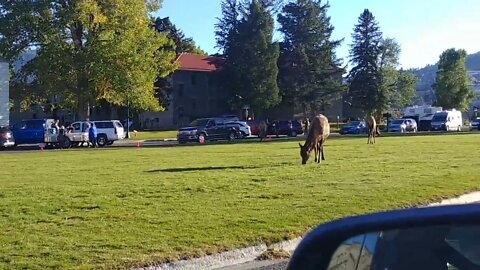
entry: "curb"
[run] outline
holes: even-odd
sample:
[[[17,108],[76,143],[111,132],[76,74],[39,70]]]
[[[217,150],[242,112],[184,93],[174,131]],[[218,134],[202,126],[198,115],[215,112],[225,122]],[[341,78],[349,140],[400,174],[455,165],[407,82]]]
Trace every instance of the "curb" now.
[[[292,253],[304,237],[299,237],[294,239],[273,244],[268,246],[267,244],[263,243],[262,244],[246,248],[229,251],[217,254],[189,260],[185,260],[142,268],[138,268],[135,270],[173,270],[208,269],[215,269],[231,267],[254,261],[269,248],[272,248],[276,250],[284,250]],[[433,207],[443,205],[463,204],[480,202],[480,191],[462,195],[455,198],[445,199],[439,202],[420,207]]]

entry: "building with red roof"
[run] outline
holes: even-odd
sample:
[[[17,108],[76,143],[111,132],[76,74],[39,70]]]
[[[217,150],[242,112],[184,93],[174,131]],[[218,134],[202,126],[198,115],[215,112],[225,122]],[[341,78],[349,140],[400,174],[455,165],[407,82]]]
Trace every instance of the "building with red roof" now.
[[[225,60],[224,58],[186,53],[182,53],[176,60],[179,66],[177,70],[171,75],[171,85],[173,90],[170,96],[170,105],[165,112],[145,112],[140,115],[140,121],[143,128],[150,128],[152,129],[177,127],[185,125],[197,118],[214,116],[228,113],[229,109],[226,100],[227,97],[225,91],[222,91],[219,85],[218,72]]]

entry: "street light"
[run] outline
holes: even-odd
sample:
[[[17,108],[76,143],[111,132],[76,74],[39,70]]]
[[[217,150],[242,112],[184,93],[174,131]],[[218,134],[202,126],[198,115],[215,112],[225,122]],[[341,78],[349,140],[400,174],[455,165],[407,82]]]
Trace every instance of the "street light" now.
[[[130,117],[130,105],[129,98],[127,98],[127,121],[126,138],[129,139],[130,137],[129,127],[130,123],[129,119]]]

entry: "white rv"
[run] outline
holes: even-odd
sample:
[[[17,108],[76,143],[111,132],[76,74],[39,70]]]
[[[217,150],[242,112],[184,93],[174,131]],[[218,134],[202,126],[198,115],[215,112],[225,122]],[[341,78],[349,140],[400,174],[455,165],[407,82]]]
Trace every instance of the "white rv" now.
[[[413,106],[409,107],[405,107],[403,114],[403,118],[410,118],[416,120],[416,121],[418,125],[418,130],[421,131],[429,131],[431,128],[430,124],[432,119],[437,112],[441,112],[443,109],[442,107],[426,106]]]
[[[461,130],[463,123],[462,116],[461,112],[454,109],[450,110],[449,110],[436,113],[433,117],[431,123],[431,129],[435,131],[441,130],[446,131],[461,131]]]

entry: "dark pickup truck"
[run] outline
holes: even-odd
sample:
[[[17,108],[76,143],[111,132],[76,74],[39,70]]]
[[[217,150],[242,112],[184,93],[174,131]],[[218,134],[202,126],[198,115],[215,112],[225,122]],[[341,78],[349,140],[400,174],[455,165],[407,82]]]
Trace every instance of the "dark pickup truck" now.
[[[225,119],[217,118],[203,118],[194,120],[188,127],[180,128],[177,135],[177,139],[180,144],[183,144],[189,142],[201,142],[202,140],[206,141],[223,140],[227,140],[231,141],[239,137],[239,128],[235,125],[227,123]]]

